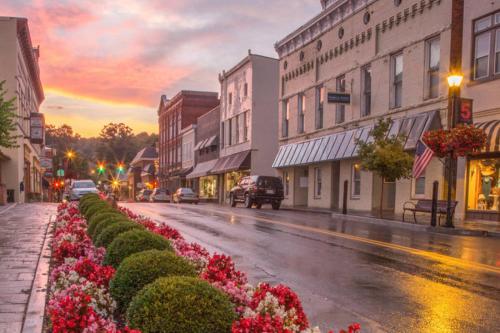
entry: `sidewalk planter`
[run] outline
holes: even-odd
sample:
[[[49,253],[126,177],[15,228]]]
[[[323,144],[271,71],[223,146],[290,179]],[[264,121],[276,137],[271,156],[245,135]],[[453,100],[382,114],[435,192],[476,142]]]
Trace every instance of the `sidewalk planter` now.
[[[285,285],[271,286],[265,283],[254,287],[247,283],[246,274],[236,269],[231,257],[221,254],[211,254],[198,244],[186,242],[178,231],[166,225],[158,225],[150,219],[135,214],[126,208],[115,209],[95,195],[87,195],[78,203],[64,203],[59,205],[54,239],[52,243],[52,266],[47,314],[53,333],[72,332],[141,333],[205,333],[209,332],[258,333],[320,333],[319,329],[310,327],[297,295]],[[359,331],[359,325],[353,324],[347,329],[350,333]]]

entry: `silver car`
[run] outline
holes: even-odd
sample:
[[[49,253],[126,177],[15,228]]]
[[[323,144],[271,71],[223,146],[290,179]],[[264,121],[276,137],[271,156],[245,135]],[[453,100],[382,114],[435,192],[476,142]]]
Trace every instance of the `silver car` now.
[[[171,197],[170,193],[167,189],[155,188],[149,198],[150,202],[169,202],[171,201]]]
[[[95,184],[92,180],[88,179],[89,180],[75,180],[71,183],[69,191],[69,199],[73,201],[74,200],[80,200],[81,197],[86,194],[91,193],[98,193],[98,191]]]
[[[198,204],[199,200],[199,199],[198,195],[194,193],[194,191],[190,188],[178,188],[174,194],[173,195],[173,202],[176,203],[184,203],[182,202]]]

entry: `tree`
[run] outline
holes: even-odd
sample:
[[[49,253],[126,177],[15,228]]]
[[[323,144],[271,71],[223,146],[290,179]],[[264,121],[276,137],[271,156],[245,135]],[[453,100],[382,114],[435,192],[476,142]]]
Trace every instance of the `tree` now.
[[[0,147],[10,148],[14,148],[18,147],[17,142],[18,135],[13,135],[16,129],[16,119],[17,117],[16,108],[14,104],[15,100],[15,97],[7,100],[5,96],[7,92],[3,87],[6,81],[1,81],[0,84]]]
[[[382,181],[379,211],[380,218],[383,214],[383,199],[384,195],[383,180],[394,181],[404,178],[410,178],[413,162],[413,156],[404,151],[405,138],[401,136],[392,136],[388,137],[388,133],[392,122],[390,118],[386,120],[380,119],[374,128],[371,132],[372,141],[367,142],[359,140],[355,140],[358,146],[358,155],[361,161],[361,166],[365,169],[373,172],[380,176]]]
[[[110,162],[117,162],[121,161],[128,162],[134,157],[136,147],[133,142],[134,135],[132,129],[128,126],[122,123],[109,123],[103,127],[100,133],[99,138],[100,143],[98,149],[98,153],[100,158]]]

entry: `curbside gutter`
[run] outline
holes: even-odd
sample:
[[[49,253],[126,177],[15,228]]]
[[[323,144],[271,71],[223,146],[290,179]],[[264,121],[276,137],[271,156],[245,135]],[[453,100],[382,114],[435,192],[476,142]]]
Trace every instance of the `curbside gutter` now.
[[[47,299],[49,271],[51,256],[51,250],[50,245],[52,238],[52,231],[55,221],[54,215],[51,215],[48,223],[44,241],[38,262],[25,314],[21,333],[43,333],[45,309]]]

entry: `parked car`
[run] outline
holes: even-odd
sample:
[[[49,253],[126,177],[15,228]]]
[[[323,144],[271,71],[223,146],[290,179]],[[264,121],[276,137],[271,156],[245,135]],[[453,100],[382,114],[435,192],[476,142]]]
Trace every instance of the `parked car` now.
[[[194,191],[190,188],[178,188],[174,194],[172,199],[174,203],[184,203],[182,202],[198,204],[199,203],[199,199],[198,195],[194,193]]]
[[[91,193],[98,193],[98,191],[95,184],[92,180],[88,179],[89,180],[74,180],[70,185],[68,196],[69,196],[69,200],[80,200],[81,197],[86,194]]]
[[[149,200],[152,202],[169,202],[171,201],[171,197],[169,189],[155,188],[150,196]]]
[[[137,194],[136,199],[136,201],[143,202],[149,202],[151,194],[152,194],[152,190],[147,189],[143,189]]]
[[[263,204],[271,204],[274,210],[278,210],[284,197],[283,185],[280,178],[268,176],[248,176],[242,178],[236,186],[231,189],[230,194],[230,203],[231,207],[235,207],[238,202],[244,203],[245,207],[250,208],[254,205],[259,209],[261,208]]]

